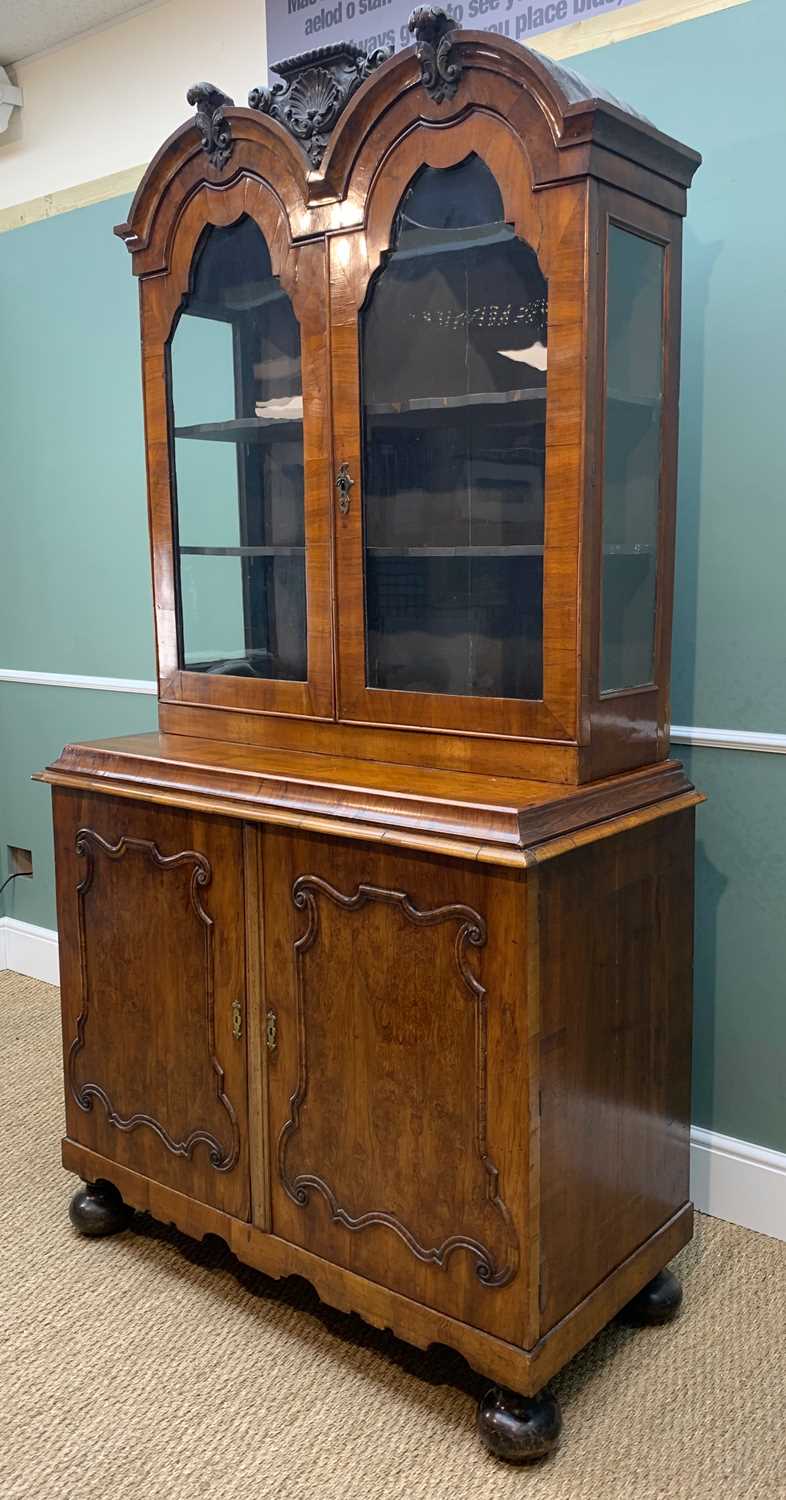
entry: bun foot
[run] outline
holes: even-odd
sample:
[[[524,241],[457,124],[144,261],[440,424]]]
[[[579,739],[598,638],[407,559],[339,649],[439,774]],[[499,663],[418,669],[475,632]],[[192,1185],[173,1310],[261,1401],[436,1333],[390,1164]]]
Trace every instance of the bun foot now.
[[[561,1412],[556,1398],[545,1390],[534,1397],[528,1398],[495,1386],[487,1392],[479,1402],[477,1420],[479,1433],[485,1445],[495,1457],[512,1464],[524,1464],[545,1458],[557,1446],[562,1424]]]
[[[118,1190],[113,1184],[102,1180],[92,1184],[86,1184],[75,1193],[69,1205],[69,1216],[73,1225],[81,1234],[96,1237],[109,1235],[125,1229],[130,1221],[133,1212],[124,1202]]]
[[[657,1274],[621,1311],[619,1315],[620,1321],[631,1326],[640,1327],[667,1323],[675,1317],[682,1303],[683,1293],[681,1283],[670,1271],[664,1270]]]

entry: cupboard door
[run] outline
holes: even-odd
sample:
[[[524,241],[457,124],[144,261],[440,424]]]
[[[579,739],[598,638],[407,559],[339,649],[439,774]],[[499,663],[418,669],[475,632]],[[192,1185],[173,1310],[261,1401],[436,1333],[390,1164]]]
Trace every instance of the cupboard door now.
[[[472,120],[444,131],[413,131],[394,149],[372,188],[365,230],[334,237],[330,246],[335,455],[355,484],[339,504],[336,525],[339,636],[339,716],[343,719],[555,739],[572,739],[576,721],[576,613],[579,512],[583,493],[580,418],[584,392],[583,321],[584,207],[578,188],[539,196],[537,212],[527,185],[527,168],[500,122]]]
[[[57,790],[54,797],[67,1131],[70,1138],[123,1166],[242,1219],[249,1218],[245,1029],[242,827],[237,823],[110,798]]]
[[[523,1343],[528,1327],[527,1197],[528,1187],[527,999],[524,954],[524,886],[515,878],[418,856],[404,857],[306,835],[266,829],[263,836],[264,904],[273,1232],[337,1264],[456,1317]]]

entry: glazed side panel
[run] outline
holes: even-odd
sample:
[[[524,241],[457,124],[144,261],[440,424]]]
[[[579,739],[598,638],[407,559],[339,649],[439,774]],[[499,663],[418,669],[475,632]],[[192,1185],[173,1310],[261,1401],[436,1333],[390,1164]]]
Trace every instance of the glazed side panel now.
[[[533,1226],[529,1201],[528,1034],[525,886],[518,876],[485,871],[457,861],[388,854],[382,849],[268,828],[262,832],[267,1003],[276,1014],[276,1043],[268,1058],[273,1233],[336,1264],[452,1316],[524,1345],[531,1331],[529,1253]]]
[[[54,805],[67,1131],[71,1140],[241,1220],[250,1217],[247,1123],[242,827],[236,822],[66,790],[55,790]]]
[[[587,284],[591,400],[586,430],[588,488],[583,553],[583,593],[585,601],[580,652],[582,664],[582,781],[609,776],[665,757],[669,750],[671,647],[673,605],[680,363],[682,252],[682,218],[636,196],[593,182],[590,191],[590,272]],[[603,523],[605,450],[608,439],[605,400],[607,374],[608,240],[612,225],[663,247],[662,364],[662,402],[659,443],[657,579],[651,683],[601,692],[601,631],[603,580]]]
[[[541,1277],[542,1334],[549,1329],[689,1200],[689,1149],[692,982],[694,812],[690,809],[601,841],[544,864],[540,872],[541,910]]]

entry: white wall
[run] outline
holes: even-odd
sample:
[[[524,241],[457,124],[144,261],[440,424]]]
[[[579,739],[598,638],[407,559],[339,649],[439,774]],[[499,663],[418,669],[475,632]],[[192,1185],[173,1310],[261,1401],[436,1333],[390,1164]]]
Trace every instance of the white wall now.
[[[194,113],[184,97],[190,84],[206,78],[229,94],[238,104],[246,104],[249,88],[266,81],[264,0],[166,0],[112,26],[85,35],[17,66],[15,74],[24,96],[20,139],[0,146],[0,210],[146,163],[173,129]]]
[[[193,113],[184,98],[189,85],[205,78],[227,92],[238,104],[245,104],[250,87],[266,82],[265,0],[159,0],[134,15],[18,64],[14,74],[25,98],[20,118],[9,132],[15,139],[0,138],[0,232],[45,215],[134,189],[143,167],[174,128]],[[538,50],[558,59],[747,2],[743,0],[645,0],[618,10],[607,0],[591,17],[537,37]],[[105,185],[102,192],[72,194],[71,190],[136,168],[136,176]],[[31,213],[8,213],[19,205],[31,205]],[[58,194],[55,204],[39,201]]]

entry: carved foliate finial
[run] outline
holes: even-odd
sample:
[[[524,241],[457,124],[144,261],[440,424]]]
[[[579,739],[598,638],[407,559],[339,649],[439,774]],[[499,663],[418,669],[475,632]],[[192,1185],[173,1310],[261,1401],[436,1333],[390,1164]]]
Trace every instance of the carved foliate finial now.
[[[452,33],[459,23],[439,6],[416,8],[410,16],[408,26],[416,41],[416,54],[421,66],[421,83],[437,105],[454,97],[463,70],[460,58],[453,46]]]
[[[187,93],[187,102],[197,109],[196,122],[202,134],[202,145],[212,166],[220,171],[227,163],[232,153],[232,142],[230,125],[223,112],[225,107],[233,105],[234,100],[210,83],[200,82],[192,86]]]
[[[337,42],[273,64],[271,70],[283,79],[271,88],[255,88],[249,95],[249,107],[269,115],[283,125],[304,148],[313,168],[319,167],[327,145],[329,135],[353,94],[370,73],[391,55],[391,48],[380,48],[368,54],[354,43]]]

